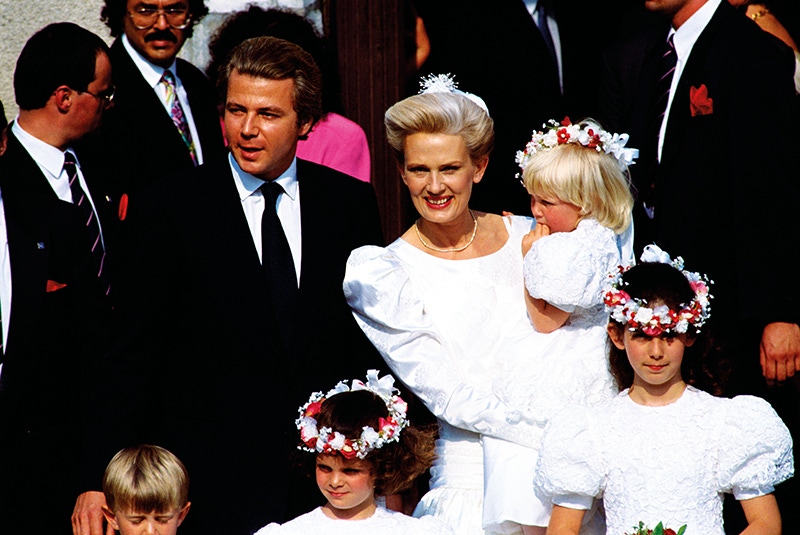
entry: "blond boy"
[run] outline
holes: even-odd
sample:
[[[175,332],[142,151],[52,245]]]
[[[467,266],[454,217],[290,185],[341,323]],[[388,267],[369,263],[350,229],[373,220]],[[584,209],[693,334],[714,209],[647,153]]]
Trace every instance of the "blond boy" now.
[[[151,444],[124,449],[117,453],[106,468],[103,479],[103,490],[107,504],[103,508],[103,513],[110,526],[122,535],[139,535],[143,534],[174,535],[188,513],[191,504],[188,500],[189,479],[187,471],[181,461],[166,449]]]

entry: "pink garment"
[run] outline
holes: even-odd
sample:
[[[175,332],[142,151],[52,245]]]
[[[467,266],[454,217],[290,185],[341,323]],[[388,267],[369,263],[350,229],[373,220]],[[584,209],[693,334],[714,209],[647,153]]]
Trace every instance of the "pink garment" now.
[[[336,113],[327,113],[322,120],[315,125],[307,139],[298,141],[296,156],[300,158],[329,167],[354,177],[365,182],[370,182],[370,154],[366,136],[362,128],[356,123]]]

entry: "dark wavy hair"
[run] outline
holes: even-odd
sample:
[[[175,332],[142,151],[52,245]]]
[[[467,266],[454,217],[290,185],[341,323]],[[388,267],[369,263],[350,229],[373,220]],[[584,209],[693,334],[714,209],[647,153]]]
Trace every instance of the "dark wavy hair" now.
[[[111,37],[116,37],[122,34],[124,29],[124,18],[127,14],[127,0],[105,0],[100,16],[100,20],[106,24],[110,31]],[[205,4],[205,0],[188,0],[188,5],[191,16],[190,25],[183,30],[186,37],[191,37],[193,32],[193,27],[203,19],[209,10]]]
[[[104,41],[97,35],[73,23],[64,22],[47,25],[29,38],[18,57],[13,77],[15,99],[20,109],[31,110],[43,108],[54,91],[59,87],[64,85],[76,91],[85,92],[90,84],[95,78],[97,55],[101,53],[108,54],[109,50]]]
[[[372,450],[364,459],[370,466],[371,474],[375,479],[375,495],[382,496],[398,493],[411,487],[415,480],[431,466],[435,457],[434,452],[435,428],[431,426],[417,427],[409,425],[400,434],[399,441],[387,443],[383,447]],[[378,430],[379,418],[389,416],[384,400],[367,390],[340,393],[325,400],[316,419],[318,428],[328,427],[350,439],[356,439],[361,436],[363,427],[368,426]],[[302,464],[307,467],[309,474],[313,473],[317,455],[307,454],[302,457]]]
[[[649,262],[636,265],[622,275],[622,279],[625,291],[633,298],[642,300],[650,306],[664,304],[674,310],[679,309],[693,299],[695,294],[684,275],[669,264]],[[711,321],[699,333],[687,335],[694,337],[694,344],[686,347],[681,366],[682,379],[688,384],[715,395],[722,395],[725,382],[729,373],[729,365],[710,334]],[[629,361],[625,350],[610,344],[609,364],[611,372],[615,379],[620,390],[630,387],[634,379],[634,371]],[[624,334],[626,326],[611,319],[608,328],[615,329],[620,335]]]

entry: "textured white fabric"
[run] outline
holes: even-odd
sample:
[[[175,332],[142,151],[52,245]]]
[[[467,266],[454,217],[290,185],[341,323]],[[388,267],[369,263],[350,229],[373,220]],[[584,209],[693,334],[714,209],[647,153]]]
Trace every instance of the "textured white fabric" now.
[[[538,446],[543,428],[535,422],[522,417],[520,411],[505,404],[490,391],[489,368],[505,339],[532,330],[525,310],[522,268],[521,239],[535,224],[531,218],[513,216],[504,219],[510,236],[505,245],[495,253],[479,258],[454,261],[436,258],[399,239],[386,248],[364,247],[355,250],[349,258],[344,283],[345,294],[359,324],[399,379],[440,419],[439,457],[432,470],[431,492],[423,500],[419,513],[453,511],[458,501],[464,514],[453,529],[460,534],[481,533],[482,452],[478,433],[534,447]]]
[[[602,293],[608,275],[621,263],[616,234],[593,219],[580,221],[574,232],[550,234],[537,240],[525,256],[523,266],[526,287],[530,294],[571,313],[566,324],[552,333],[521,332],[508,338],[491,369],[493,390],[506,403],[523,411],[523,415],[532,418],[543,427],[552,415],[567,406],[593,406],[612,399],[617,391],[607,363],[608,350],[606,328],[608,317],[602,302]],[[485,484],[484,526],[502,532],[508,519],[520,524],[546,526],[549,519],[549,507],[540,503],[534,494],[533,483],[537,451],[487,436],[483,441],[486,473]],[[584,525],[584,533],[603,533],[604,525],[595,519],[591,530]]]
[[[380,534],[405,535],[450,535],[455,533],[433,517],[415,518],[379,507],[369,519],[347,521],[332,519],[326,516],[319,507],[282,525],[274,523],[266,526],[257,531],[255,535],[307,535],[317,533],[328,535],[373,535]]]
[[[573,501],[582,497],[603,497],[608,535],[618,535],[629,530],[640,521],[652,526],[660,522],[675,529],[683,524],[687,525],[686,535],[723,535],[722,493],[731,492],[738,498],[759,496],[771,492],[774,485],[793,475],[792,443],[788,430],[768,403],[757,397],[718,398],[689,386],[676,402],[666,406],[642,406],[631,400],[627,390],[603,406],[565,411],[552,419],[543,438],[535,481],[537,492],[554,498],[554,503],[567,504],[558,497]]]

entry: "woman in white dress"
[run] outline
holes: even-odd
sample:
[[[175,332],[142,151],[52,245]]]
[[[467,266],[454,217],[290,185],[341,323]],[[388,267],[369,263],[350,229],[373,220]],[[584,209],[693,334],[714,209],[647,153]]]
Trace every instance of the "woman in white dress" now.
[[[457,533],[483,535],[482,518],[483,466],[481,434],[538,448],[542,428],[514,407],[505,404],[490,392],[489,365],[504,339],[522,331],[533,332],[525,309],[521,240],[535,225],[533,218],[494,215],[469,209],[472,187],[482,179],[493,144],[493,122],[480,98],[454,90],[441,76],[430,83],[425,93],[412,96],[390,107],[385,118],[388,139],[397,157],[399,170],[421,218],[388,248],[362,247],[351,253],[344,282],[345,293],[360,325],[397,376],[438,419],[440,432],[436,447],[438,458],[431,470],[430,490],[420,501],[414,516],[433,515],[442,519]],[[532,511],[543,510],[543,503],[531,503]]]

